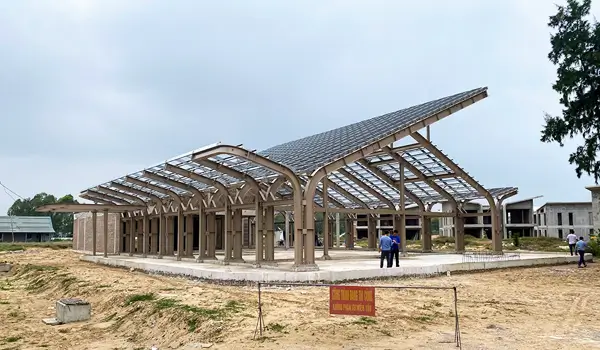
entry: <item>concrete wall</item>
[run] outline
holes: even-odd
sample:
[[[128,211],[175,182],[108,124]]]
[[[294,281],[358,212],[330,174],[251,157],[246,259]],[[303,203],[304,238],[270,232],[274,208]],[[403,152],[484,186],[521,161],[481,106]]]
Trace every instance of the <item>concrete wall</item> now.
[[[589,238],[590,229],[594,229],[592,203],[555,203],[557,204],[548,203],[536,211],[537,218],[536,235],[541,236],[560,238],[565,238],[568,234],[570,229],[574,230],[576,235],[581,236],[587,239]],[[562,223],[559,225],[558,214],[560,213],[562,217]],[[571,225],[569,221],[569,212],[573,217],[573,221]]]
[[[73,233],[73,249],[81,251],[92,251],[93,244],[92,240],[93,236],[92,232],[93,228],[92,213],[81,213],[76,215],[75,214]],[[115,254],[117,249],[115,238],[118,231],[117,230],[120,226],[121,218],[121,214],[109,213],[108,228],[108,254]],[[104,220],[103,213],[97,213],[97,220],[96,249],[98,253],[104,253]]]

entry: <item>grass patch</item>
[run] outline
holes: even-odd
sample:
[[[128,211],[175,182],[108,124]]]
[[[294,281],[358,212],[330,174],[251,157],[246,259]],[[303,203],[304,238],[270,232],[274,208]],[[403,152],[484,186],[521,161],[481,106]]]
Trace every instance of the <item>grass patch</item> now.
[[[156,299],[155,294],[151,293],[147,293],[145,294],[136,294],[128,296],[125,301],[125,306],[128,306],[133,304],[137,302],[147,301],[151,301]]]
[[[31,272],[53,272],[58,270],[58,268],[54,266],[42,265],[26,264],[21,268],[20,272],[21,274],[25,274]]]
[[[10,336],[12,337],[7,337],[3,340],[5,340],[5,342],[10,343],[16,342],[22,339],[20,338],[22,337],[14,336]]]
[[[352,323],[354,324],[363,325],[373,325],[377,323],[377,320],[376,320],[372,318],[361,316],[361,317],[356,320],[355,319]]]
[[[9,301],[5,300],[0,300],[0,305],[8,305],[9,303]]]
[[[10,243],[6,242],[0,243],[0,251],[18,251],[25,250],[33,248],[41,248],[57,250],[68,249],[72,249],[73,245],[72,241],[65,241],[63,242],[20,242]]]
[[[264,328],[267,330],[280,333],[284,333],[286,326],[278,323],[270,323]]]
[[[188,332],[195,332],[202,319],[217,320],[224,320],[232,314],[237,313],[244,310],[244,305],[236,301],[228,301],[223,307],[217,308],[206,308],[184,304],[180,303],[178,300],[170,298],[155,300],[155,311],[161,311],[170,309],[173,310],[178,310],[187,313],[189,317],[187,321]]]
[[[112,285],[104,284],[102,285],[96,286],[97,289],[101,289],[108,288],[112,287]]]
[[[417,316],[413,317],[414,320],[423,323],[427,323],[433,321],[433,316],[427,315],[420,315],[422,316]]]

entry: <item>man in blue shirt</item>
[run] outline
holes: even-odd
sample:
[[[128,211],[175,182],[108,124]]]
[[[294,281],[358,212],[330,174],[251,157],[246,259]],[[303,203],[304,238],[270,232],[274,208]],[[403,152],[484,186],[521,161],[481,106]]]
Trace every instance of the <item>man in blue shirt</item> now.
[[[399,267],[399,257],[400,241],[400,237],[397,230],[396,231],[395,229],[390,237],[392,241],[391,255],[390,260],[390,265],[392,265],[395,258],[396,263],[396,267]]]
[[[579,237],[579,241],[576,243],[576,247],[577,253],[578,253],[580,258],[579,257],[578,267],[581,268],[583,267],[587,267],[587,265],[584,258],[585,252],[586,246],[587,248],[587,243],[585,242],[583,237]]]
[[[392,267],[391,255],[392,241],[392,239],[388,236],[388,232],[386,230],[380,239],[379,250],[381,254],[380,257],[380,268],[383,268],[383,261],[386,260],[388,269]]]

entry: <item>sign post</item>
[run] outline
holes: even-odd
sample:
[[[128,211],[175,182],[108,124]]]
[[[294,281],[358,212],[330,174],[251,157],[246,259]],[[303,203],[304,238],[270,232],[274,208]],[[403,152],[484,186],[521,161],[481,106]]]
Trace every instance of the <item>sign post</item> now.
[[[329,304],[330,314],[348,315],[367,316],[375,316],[375,287],[349,286],[336,286],[332,285],[330,288],[330,299]]]

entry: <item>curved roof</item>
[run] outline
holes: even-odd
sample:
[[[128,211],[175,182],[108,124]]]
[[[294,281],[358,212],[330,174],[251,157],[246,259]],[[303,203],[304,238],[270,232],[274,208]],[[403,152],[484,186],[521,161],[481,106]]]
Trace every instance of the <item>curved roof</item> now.
[[[458,201],[479,199],[485,196],[478,183],[455,164],[448,164],[449,159],[433,145],[416,144],[365,153],[360,160],[343,165],[329,174],[329,205],[333,207],[358,208],[387,207],[400,204],[400,171],[399,160],[404,161],[405,205],[440,202],[450,196]],[[252,178],[259,184],[261,192],[266,193],[269,187],[278,199],[290,199],[292,195],[291,185],[279,173],[243,157],[226,154],[216,154],[204,157],[198,157],[207,149],[200,149],[171,159],[166,162],[88,189],[86,198],[108,203],[134,204],[138,200],[149,202],[158,200],[166,201],[176,196],[182,198],[191,198],[197,191],[214,193],[219,188],[227,187],[229,200],[243,202],[244,196],[254,197],[256,189],[248,188],[247,178]],[[487,88],[477,88],[328,131],[272,147],[256,154],[289,168],[304,182],[308,181],[311,172],[375,143],[394,135],[409,134],[487,97]],[[486,190],[494,197],[517,193],[515,187],[501,187]],[[314,201],[320,206],[323,202],[323,186],[319,183]]]

